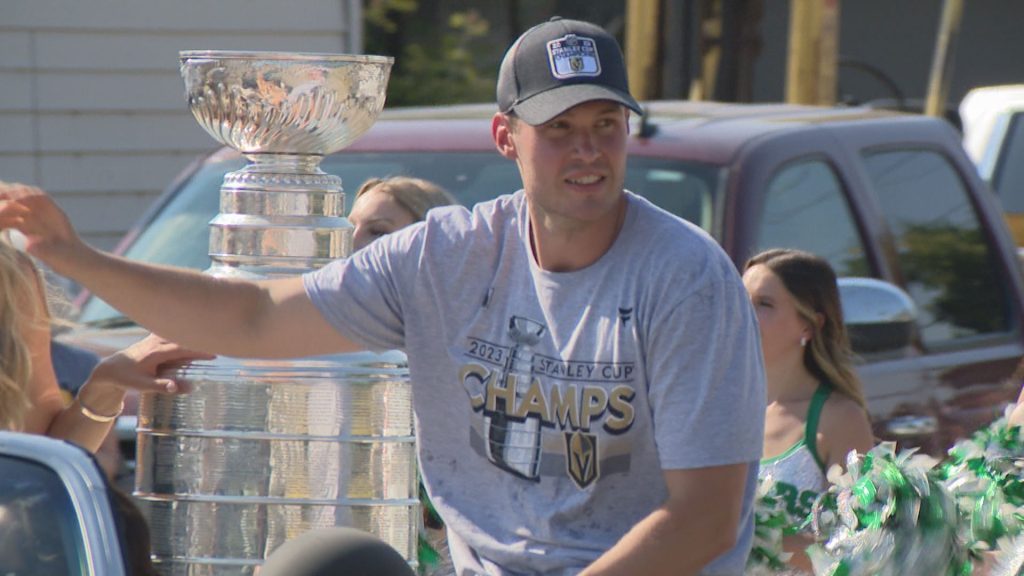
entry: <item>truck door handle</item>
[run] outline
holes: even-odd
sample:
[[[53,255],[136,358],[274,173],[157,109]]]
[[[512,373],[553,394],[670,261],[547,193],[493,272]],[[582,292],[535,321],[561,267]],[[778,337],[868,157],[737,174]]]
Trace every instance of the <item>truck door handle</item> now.
[[[888,433],[894,436],[902,437],[928,435],[934,433],[938,430],[938,422],[936,418],[932,416],[904,416],[891,419],[888,423],[887,428]]]

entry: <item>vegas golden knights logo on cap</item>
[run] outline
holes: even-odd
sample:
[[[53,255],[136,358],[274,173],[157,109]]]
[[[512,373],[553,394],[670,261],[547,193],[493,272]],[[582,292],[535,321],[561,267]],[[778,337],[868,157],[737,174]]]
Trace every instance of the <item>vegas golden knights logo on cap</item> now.
[[[595,40],[588,37],[569,34],[546,43],[550,67],[554,78],[565,79],[576,77],[592,77],[601,75],[601,64]]]

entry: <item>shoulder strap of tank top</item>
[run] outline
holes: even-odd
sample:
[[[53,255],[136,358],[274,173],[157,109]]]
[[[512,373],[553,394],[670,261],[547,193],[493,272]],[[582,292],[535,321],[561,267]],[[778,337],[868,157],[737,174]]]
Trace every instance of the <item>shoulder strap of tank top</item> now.
[[[806,420],[805,439],[807,447],[821,470],[824,474],[827,471],[825,465],[817,451],[817,431],[821,413],[824,405],[831,392],[831,388],[824,384],[819,384],[811,400]]]

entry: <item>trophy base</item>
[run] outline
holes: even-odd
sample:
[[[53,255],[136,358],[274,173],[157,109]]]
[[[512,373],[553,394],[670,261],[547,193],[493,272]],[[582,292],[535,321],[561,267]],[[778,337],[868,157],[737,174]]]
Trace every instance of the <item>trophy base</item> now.
[[[420,514],[411,393],[405,356],[399,352],[346,354],[292,362],[244,360],[224,357],[191,363],[171,373],[185,392],[177,395],[144,394],[139,410],[135,495],[141,502],[150,521],[153,558],[166,575],[249,575],[279,546],[297,535],[319,528],[348,525],[374,534],[415,564]]]

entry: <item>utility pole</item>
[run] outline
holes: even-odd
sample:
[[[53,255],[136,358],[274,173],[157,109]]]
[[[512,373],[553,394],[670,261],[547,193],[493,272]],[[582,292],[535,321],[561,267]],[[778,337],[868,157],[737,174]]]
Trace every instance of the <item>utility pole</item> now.
[[[716,93],[719,80],[723,49],[726,40],[723,36],[724,25],[723,20],[723,3],[728,0],[699,0],[697,32],[699,36],[697,44],[699,48],[698,54],[699,72],[696,79],[691,85],[689,97],[693,101],[713,100]]]
[[[630,74],[630,89],[639,99],[678,98],[688,97],[692,100],[750,101],[752,89],[753,62],[760,49],[760,25],[764,0],[627,0],[626,56]]]
[[[839,31],[839,0],[790,0],[790,30],[786,85],[786,101],[790,103],[820,105],[833,105],[836,100],[838,39]]]
[[[689,95],[700,69],[698,61],[700,49],[699,40],[700,11],[698,5],[701,0],[663,0],[661,7],[661,34],[664,42],[661,47],[660,96],[667,99],[683,99]]]
[[[953,68],[956,45],[963,13],[964,5],[963,0],[946,0],[943,7],[942,17],[937,37],[927,94],[925,113],[931,116],[944,117]]]
[[[639,100],[647,100],[657,98],[660,94],[659,71],[658,67],[661,23],[661,0],[627,0],[626,37],[626,59],[631,93]]]

